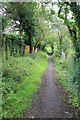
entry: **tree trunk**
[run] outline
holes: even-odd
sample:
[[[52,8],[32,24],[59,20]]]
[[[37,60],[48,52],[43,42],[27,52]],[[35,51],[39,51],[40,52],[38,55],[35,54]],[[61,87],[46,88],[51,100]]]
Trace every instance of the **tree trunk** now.
[[[32,53],[32,42],[31,38],[32,40],[31,33],[28,33],[29,37],[29,43],[30,49],[30,53]]]
[[[5,44],[5,55],[7,61],[8,58],[8,41],[6,37]]]
[[[37,40],[34,46],[34,51],[35,51],[39,43],[39,40]]]

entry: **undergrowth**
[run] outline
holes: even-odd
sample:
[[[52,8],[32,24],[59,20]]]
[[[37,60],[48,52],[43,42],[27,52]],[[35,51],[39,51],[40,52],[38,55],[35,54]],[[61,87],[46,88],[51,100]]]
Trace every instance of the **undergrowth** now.
[[[2,117],[5,118],[13,118],[20,117],[24,111],[30,108],[32,100],[34,93],[36,93],[40,86],[41,81],[41,77],[47,66],[47,55],[45,53],[41,52],[37,53],[33,53],[30,57],[28,56],[24,57],[20,57],[16,58],[12,57],[8,60],[7,61],[3,61],[3,75],[2,73],[3,79],[3,96]]]
[[[79,82],[77,76],[77,75],[79,71],[78,70],[79,64],[75,61],[74,60],[72,56],[68,56],[68,57],[66,60],[62,55],[61,59],[60,57],[56,57],[56,59],[54,56],[55,68],[59,75],[58,77],[60,82],[61,83],[68,94],[69,95],[68,98],[69,96],[68,101],[69,99],[68,103],[72,104],[74,107],[79,108],[80,107],[79,104],[79,96],[78,98],[79,94],[78,83]]]

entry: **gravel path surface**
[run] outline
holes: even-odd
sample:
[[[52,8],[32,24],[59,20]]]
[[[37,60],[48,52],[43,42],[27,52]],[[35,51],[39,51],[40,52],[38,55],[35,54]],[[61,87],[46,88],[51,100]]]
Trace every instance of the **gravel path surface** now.
[[[54,69],[54,65],[53,63],[52,56],[49,56],[49,62],[48,67],[44,74],[43,73],[42,80],[43,80],[41,86],[40,90],[37,95],[35,100],[33,102],[32,106],[30,110],[24,114],[25,118],[69,118],[67,117],[68,113],[68,109],[67,106],[64,102],[64,93],[61,86],[59,84],[57,79],[57,75]]]

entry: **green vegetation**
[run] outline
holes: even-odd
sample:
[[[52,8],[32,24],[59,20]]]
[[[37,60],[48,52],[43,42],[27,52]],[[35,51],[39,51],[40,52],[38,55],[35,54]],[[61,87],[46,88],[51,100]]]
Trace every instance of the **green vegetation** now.
[[[77,75],[78,71],[78,67],[80,67],[77,63],[78,62],[75,63],[74,59],[70,56],[66,59],[63,58],[63,55],[62,58],[53,58],[55,62],[56,71],[58,72],[59,76],[60,77],[58,77],[61,84],[64,88],[68,94],[68,101],[67,102],[73,105],[73,106],[78,108],[79,106],[79,101],[78,86],[78,80]]]
[[[57,2],[46,0],[44,3],[44,0],[43,1],[35,2],[4,2],[0,4],[1,8],[0,7],[0,11],[2,22],[2,35],[2,45],[0,42],[0,47],[2,46],[3,71],[3,113],[2,113],[4,117],[16,117],[21,115],[22,111],[29,108],[30,107],[33,95],[37,90],[39,87],[40,82],[41,84],[41,76],[46,67],[47,63],[47,59],[45,54],[39,52],[40,51],[48,52],[52,52],[56,70],[58,73],[60,82],[68,93],[69,94],[69,98],[68,102],[72,104],[72,106],[76,107],[80,109],[80,2],[63,2],[57,1]],[[26,53],[26,46],[30,46],[29,53],[30,54]],[[37,48],[38,53],[35,53]],[[0,91],[1,89],[1,84],[0,86]],[[26,105],[27,102],[27,107]]]
[[[51,46],[46,46],[45,48],[45,52],[52,53],[52,51]]]
[[[7,61],[3,61],[3,109],[2,116],[5,118],[10,118],[19,117],[25,109],[28,109],[31,105],[32,100],[34,93],[36,93],[39,88],[40,88],[41,78],[42,75],[47,66],[47,57],[45,53],[41,52],[37,53],[34,53],[30,56],[32,57],[27,56],[22,58],[23,57],[16,58],[12,57]]]
[[[7,60],[7,58],[8,60],[10,56],[18,57],[19,56],[25,56],[25,49],[26,43],[25,45],[26,41],[26,36],[24,34],[18,35],[14,33],[10,34],[4,34],[3,32],[3,37],[4,35],[2,42],[3,43],[2,54],[3,58]]]

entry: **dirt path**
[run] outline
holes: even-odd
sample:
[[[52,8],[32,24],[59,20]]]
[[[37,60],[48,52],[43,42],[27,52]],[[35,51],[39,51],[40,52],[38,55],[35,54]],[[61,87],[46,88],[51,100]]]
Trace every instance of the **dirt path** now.
[[[29,111],[30,112],[25,113],[24,117],[25,116],[27,118],[67,118],[68,109],[67,108],[65,104],[63,99],[64,95],[64,94],[61,87],[60,86],[57,79],[57,74],[55,73],[54,66],[52,59],[51,55],[50,57],[49,55],[49,62],[48,67],[44,74],[42,78],[43,80],[40,91],[39,91],[37,95],[36,100],[34,100],[31,108]]]

